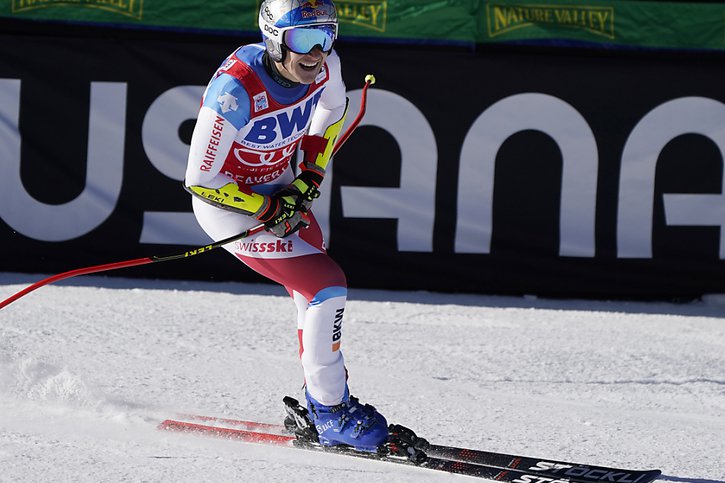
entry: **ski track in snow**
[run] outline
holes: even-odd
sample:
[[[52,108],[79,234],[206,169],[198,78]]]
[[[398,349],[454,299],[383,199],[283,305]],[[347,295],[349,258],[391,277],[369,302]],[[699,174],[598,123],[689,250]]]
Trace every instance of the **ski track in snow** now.
[[[352,393],[376,406],[390,420],[410,427],[432,442],[585,463],[637,468],[661,468],[666,482],[725,483],[725,304],[719,295],[688,304],[589,301],[362,290],[351,290],[345,321],[344,349]],[[156,424],[179,411],[279,423],[284,415],[281,399],[285,394],[301,398],[302,372],[298,362],[294,306],[279,287],[264,285],[82,277],[39,289],[0,311],[0,482],[103,481],[270,481],[389,482],[472,481],[476,479],[365,460],[157,431]],[[4,274],[0,274],[0,300],[9,296],[45,275]]]

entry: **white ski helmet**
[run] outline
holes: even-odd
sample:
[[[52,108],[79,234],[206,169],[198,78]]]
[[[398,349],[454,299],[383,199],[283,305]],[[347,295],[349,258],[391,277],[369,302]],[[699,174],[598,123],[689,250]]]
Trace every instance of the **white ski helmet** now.
[[[281,62],[284,58],[287,50],[302,54],[307,53],[315,47],[319,45],[324,52],[329,52],[337,37],[338,29],[337,12],[332,0],[264,0],[260,6],[259,19],[259,26],[263,36],[267,52],[274,61]]]

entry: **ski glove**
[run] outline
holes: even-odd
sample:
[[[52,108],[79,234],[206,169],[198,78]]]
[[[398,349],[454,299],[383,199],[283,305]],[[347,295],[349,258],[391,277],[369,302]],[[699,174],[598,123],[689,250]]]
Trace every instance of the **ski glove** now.
[[[280,238],[286,237],[298,231],[299,229],[309,227],[310,220],[306,213],[306,210],[302,210],[299,198],[291,190],[286,188],[270,196],[265,197],[265,203],[253,216],[264,224],[267,231]]]
[[[317,199],[320,195],[319,188],[324,178],[325,170],[318,166],[304,162],[300,165],[301,173],[284,189],[297,198],[298,208],[305,212],[309,211],[313,201]]]
[[[298,208],[306,212],[311,208],[312,202],[320,196],[320,186],[324,178],[325,172],[325,167],[316,163],[326,150],[330,141],[322,136],[304,135],[299,146],[304,153],[304,161],[299,165],[300,173],[285,189],[298,200]]]

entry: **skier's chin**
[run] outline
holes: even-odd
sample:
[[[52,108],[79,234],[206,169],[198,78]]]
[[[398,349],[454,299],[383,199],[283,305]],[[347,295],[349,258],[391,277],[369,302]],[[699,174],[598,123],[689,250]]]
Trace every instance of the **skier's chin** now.
[[[321,65],[319,63],[313,67],[309,67],[301,64],[301,63],[296,66],[295,73],[299,83],[304,84],[312,84],[315,80],[321,69]]]

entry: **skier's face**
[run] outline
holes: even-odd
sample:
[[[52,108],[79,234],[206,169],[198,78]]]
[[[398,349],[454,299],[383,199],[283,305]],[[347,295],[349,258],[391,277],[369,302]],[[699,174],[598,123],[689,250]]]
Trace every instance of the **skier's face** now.
[[[281,65],[280,73],[289,80],[303,84],[312,84],[321,70],[325,60],[328,54],[321,51],[320,47],[316,47],[306,54],[299,54],[288,50]]]

